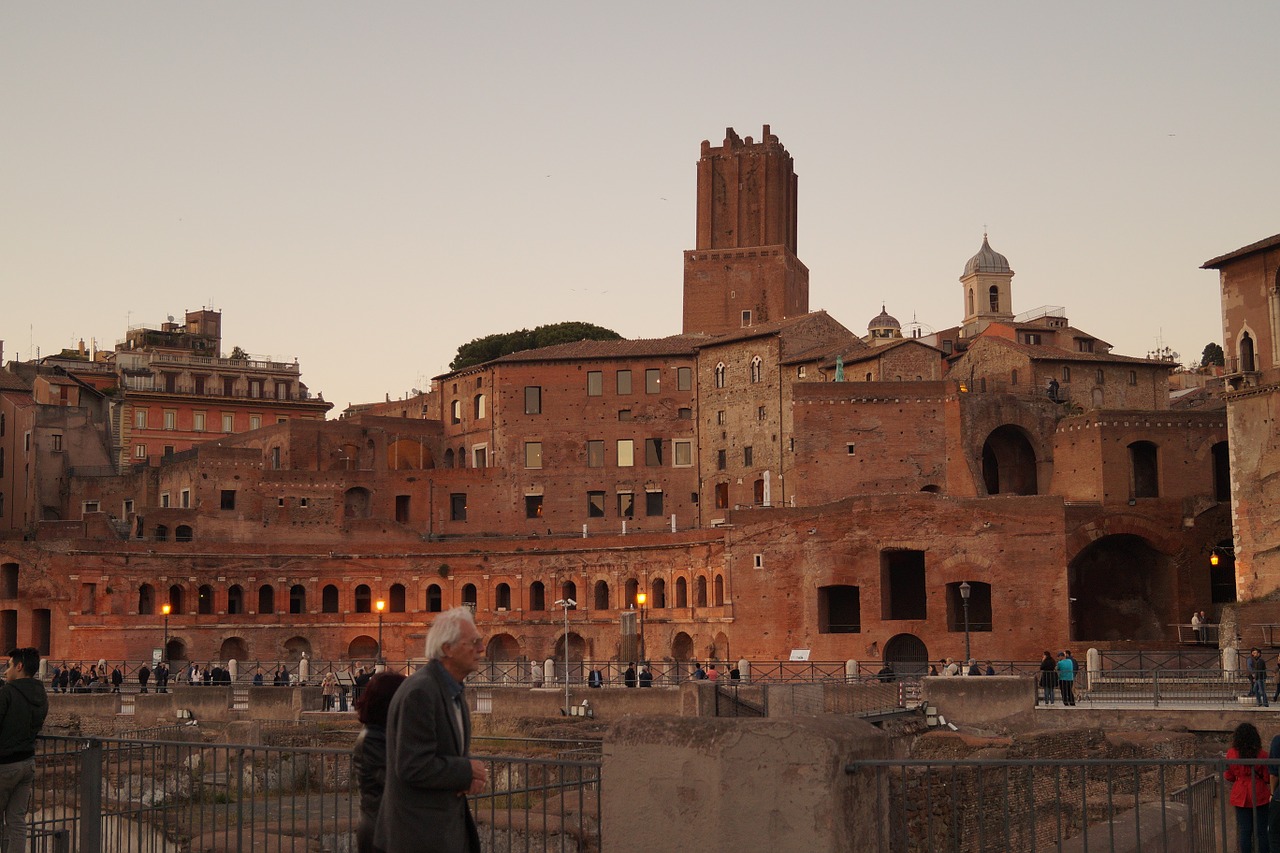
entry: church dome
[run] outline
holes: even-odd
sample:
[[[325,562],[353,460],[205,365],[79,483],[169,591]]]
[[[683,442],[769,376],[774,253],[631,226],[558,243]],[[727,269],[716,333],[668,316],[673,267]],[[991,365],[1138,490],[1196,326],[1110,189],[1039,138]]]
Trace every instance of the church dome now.
[[[986,234],[984,234],[983,242],[979,252],[969,259],[965,265],[963,277],[967,277],[976,273],[1000,273],[1013,274],[1008,262],[1005,256],[993,250],[990,246]]]
[[[901,323],[895,318],[887,313],[883,304],[881,313],[870,321],[868,325],[868,331],[873,332],[880,330],[901,330]]]

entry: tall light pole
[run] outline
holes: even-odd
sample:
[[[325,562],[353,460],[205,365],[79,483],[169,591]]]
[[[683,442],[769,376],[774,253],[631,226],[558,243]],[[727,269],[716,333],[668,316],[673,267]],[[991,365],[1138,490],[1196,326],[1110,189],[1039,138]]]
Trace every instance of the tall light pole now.
[[[643,666],[646,658],[645,631],[645,605],[647,601],[647,593],[643,592],[638,592],[636,596],[636,601],[639,612],[639,656],[641,665]]]
[[[378,639],[377,644],[378,650],[377,654],[376,667],[380,667],[385,668],[385,656],[383,650],[383,616],[386,604],[385,600],[380,598],[376,601],[375,606],[378,616]]]
[[[171,610],[171,605],[167,602],[161,608],[164,619],[163,640],[162,644],[161,657],[162,660],[167,658],[168,627],[169,617]]]
[[[564,713],[567,718],[570,713],[570,690],[569,675],[570,669],[569,628],[568,615],[570,609],[576,607],[576,600],[564,598],[556,601],[553,605],[564,608],[564,634],[563,638],[565,665],[565,674],[564,678],[565,688],[565,706]]]
[[[971,658],[970,637],[969,608],[969,601],[971,593],[971,585],[966,581],[960,584],[959,590],[962,601],[964,620],[965,642],[965,666],[967,667],[968,663]]]

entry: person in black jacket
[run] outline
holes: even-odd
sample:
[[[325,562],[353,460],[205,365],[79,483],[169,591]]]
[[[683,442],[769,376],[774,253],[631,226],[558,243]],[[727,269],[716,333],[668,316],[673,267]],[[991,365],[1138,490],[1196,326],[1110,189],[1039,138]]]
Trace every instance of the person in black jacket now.
[[[386,762],[386,720],[392,697],[406,678],[402,674],[385,671],[372,677],[355,705],[358,718],[364,725],[353,746],[353,767],[360,794],[360,813],[356,834],[359,853],[374,853],[373,834],[385,782]]]
[[[34,780],[34,759],[36,738],[44,723],[48,710],[48,700],[44,686],[38,678],[39,652],[34,647],[11,649],[4,685],[0,690],[0,841],[10,853],[23,853],[26,848],[26,816]]]

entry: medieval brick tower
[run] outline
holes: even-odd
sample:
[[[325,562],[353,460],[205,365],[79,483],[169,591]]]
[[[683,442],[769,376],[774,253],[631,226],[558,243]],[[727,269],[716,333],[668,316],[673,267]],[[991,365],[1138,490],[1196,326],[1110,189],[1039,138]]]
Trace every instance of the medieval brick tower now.
[[[683,332],[717,334],[809,313],[808,269],[797,257],[797,181],[791,157],[765,124],[761,142],[741,138],[729,127],[723,145],[715,148],[703,140],[698,169],[696,248],[685,253]]]

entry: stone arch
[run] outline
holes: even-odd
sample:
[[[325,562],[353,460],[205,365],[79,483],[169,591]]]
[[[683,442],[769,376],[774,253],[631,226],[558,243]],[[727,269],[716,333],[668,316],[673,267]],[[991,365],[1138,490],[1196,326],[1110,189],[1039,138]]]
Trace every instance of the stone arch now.
[[[1243,331],[1240,336],[1239,341],[1239,350],[1240,372],[1254,372],[1256,369],[1255,347],[1253,339],[1249,331]]]
[[[595,585],[594,596],[594,609],[599,610],[605,610],[610,609],[609,590],[609,586],[607,581],[602,579],[597,581]]]
[[[557,639],[554,652],[554,659],[563,662],[565,655],[565,639],[567,635],[568,640],[570,661],[581,661],[586,659],[589,649],[587,641],[578,633],[571,631],[566,635],[562,634]]]
[[[676,661],[687,661],[693,659],[694,649],[692,637],[688,633],[681,631],[674,636],[671,646],[671,658]]]
[[[197,594],[197,610],[198,614],[205,615],[213,614],[215,607],[215,600],[213,587],[208,584],[202,584],[198,587]]]
[[[406,612],[406,589],[404,585],[399,583],[394,583],[389,587],[388,594],[388,603],[387,605],[389,612]]]
[[[257,612],[260,614],[271,614],[275,612],[274,597],[274,587],[269,584],[264,584],[259,587],[258,594],[258,608]]]
[[[714,581],[714,597],[713,602],[714,606],[724,606],[725,602],[724,581],[723,575],[717,574]]]
[[[708,584],[706,576],[700,575],[696,578],[695,587],[695,603],[697,607],[708,607]]]
[[[354,594],[354,613],[368,613],[372,612],[372,595],[370,586],[366,584],[359,584],[355,587]]]
[[[1005,424],[993,430],[987,437],[982,450],[982,467],[985,490],[988,495],[1002,494],[1029,495],[1038,494],[1037,479],[1037,460],[1035,450],[1026,431],[1017,425]]]
[[[349,641],[346,658],[350,660],[365,659],[375,659],[378,655],[378,645],[376,639],[367,635],[360,635]]]
[[[340,611],[339,598],[339,591],[336,585],[330,584],[326,584],[322,590],[322,600],[321,613],[337,613]]]
[[[228,588],[227,595],[227,615],[238,615],[244,613],[244,599],[243,588],[238,584],[233,584]]]
[[[655,578],[652,582],[652,592],[649,603],[650,609],[663,609],[667,607],[666,594],[666,581],[662,578]]]
[[[492,661],[507,661],[516,660],[521,657],[520,643],[515,637],[509,634],[503,633],[492,636],[487,645],[485,655],[486,659]]]
[[[676,578],[675,585],[675,600],[674,607],[679,608],[684,608],[688,607],[688,586],[686,578],[681,576]]]
[[[452,448],[445,449],[443,460],[443,468],[450,469],[454,467],[455,452]]]
[[[140,585],[138,593],[138,606],[137,611],[139,615],[152,615],[156,612],[155,599],[155,587],[147,582]]]
[[[895,673],[900,677],[918,677],[928,674],[929,656],[927,647],[923,640],[913,634],[903,633],[894,636],[885,643],[883,659],[887,663],[892,665]]]
[[[441,587],[437,584],[430,584],[427,588],[425,593],[426,601],[426,607],[425,608],[427,612],[440,612],[443,610],[442,601],[442,592]]]
[[[511,608],[511,588],[509,584],[505,582],[501,582],[496,585],[494,593],[494,600],[495,608],[499,611],[509,611]]]
[[[624,608],[635,608],[637,601],[637,595],[639,591],[639,583],[635,578],[631,578],[626,581],[624,589],[624,600],[623,604]]]
[[[295,662],[301,659],[304,655],[308,657],[312,657],[312,647],[310,642],[305,638],[298,635],[287,640],[282,644],[286,659]]]
[[[247,660],[249,655],[248,643],[241,637],[237,636],[233,636],[225,639],[222,643],[219,650],[218,659],[224,662],[232,659],[243,662]]]
[[[186,661],[188,658],[186,643],[182,640],[171,636],[165,648],[165,659],[171,662]]]
[[[730,660],[730,654],[729,639],[725,633],[722,631],[716,634],[714,638],[713,643],[709,650],[709,657],[718,660]]]
[[[1068,564],[1068,594],[1070,599],[1071,639],[1075,641],[1113,640],[1160,641],[1169,639],[1166,626],[1179,621],[1175,608],[1177,573],[1172,560],[1154,547],[1147,539],[1134,534],[1124,533],[1100,537],[1080,551]]]
[[[289,613],[297,615],[307,613],[306,596],[306,587],[302,584],[295,584],[290,587],[289,602]]]
[[[175,528],[174,537],[174,542],[192,542],[194,537],[193,528],[189,525],[179,525]]]
[[[361,487],[353,487],[344,492],[344,518],[351,519],[360,519],[369,518],[371,513],[372,497],[368,489]]]
[[[179,584],[170,585],[168,598],[172,614],[181,614],[186,612],[184,608],[185,589]]]

